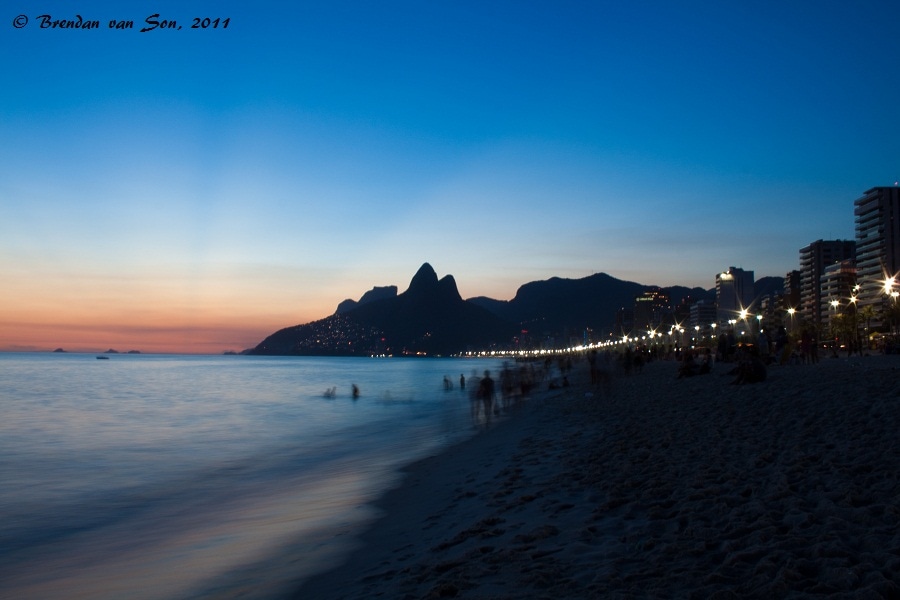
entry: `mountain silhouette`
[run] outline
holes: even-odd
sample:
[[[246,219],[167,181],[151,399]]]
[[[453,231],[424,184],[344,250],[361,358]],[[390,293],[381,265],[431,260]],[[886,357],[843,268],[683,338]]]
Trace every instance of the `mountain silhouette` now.
[[[617,279],[603,272],[579,279],[554,278],[522,284],[512,300],[504,301],[481,297],[462,300],[452,274],[440,278],[430,264],[424,263],[412,278],[406,291],[398,295],[396,286],[377,287],[364,294],[358,302],[347,300],[340,303],[335,314],[322,320],[286,328],[272,334],[247,353],[282,355],[445,355],[494,347],[509,348],[520,342],[535,343],[551,337],[567,342],[570,336],[580,338],[585,330],[590,329],[602,335],[613,330],[617,310],[634,307],[635,297],[655,287]],[[677,306],[685,299],[715,301],[714,290],[674,286],[660,289],[669,295],[672,306]]]
[[[586,328],[601,333],[613,331],[617,310],[634,307],[636,297],[655,287],[617,279],[605,273],[600,273],[578,279],[553,278],[521,285],[512,301],[501,301],[483,297],[474,298],[470,301],[489,310],[501,318],[517,323],[533,337],[542,337],[574,335],[579,337]],[[714,291],[680,286],[658,288],[669,295],[672,306],[678,306],[685,298],[715,300]]]
[[[344,300],[338,306],[335,314],[342,314],[350,311],[360,305],[386,298],[392,298],[397,296],[397,286],[391,285],[392,286],[375,287],[364,294],[358,302],[351,299]]]
[[[754,302],[758,302],[760,298],[774,294],[784,292],[784,277],[763,277],[754,281],[754,293],[755,297]]]
[[[417,271],[405,293],[360,303],[319,321],[280,330],[268,337],[249,353],[254,354],[299,355],[363,355],[382,354],[407,355],[445,355],[487,348],[494,344],[508,345],[518,330],[516,326],[482,307],[462,299],[452,276],[448,275],[439,280],[432,266],[426,263]]]

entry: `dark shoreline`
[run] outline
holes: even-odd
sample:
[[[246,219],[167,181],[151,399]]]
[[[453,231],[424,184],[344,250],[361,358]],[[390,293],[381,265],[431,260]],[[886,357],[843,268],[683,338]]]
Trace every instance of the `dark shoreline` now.
[[[825,358],[818,365],[773,366],[765,383],[731,386],[726,364],[716,365],[711,375],[675,380],[676,362],[648,363],[643,373],[615,378],[609,397],[591,389],[582,378],[572,387],[533,403],[518,415],[488,432],[410,466],[401,485],[376,504],[383,515],[361,538],[362,544],[341,567],[310,578],[285,598],[489,598],[772,597],[841,594],[845,597],[891,598],[900,593],[900,420],[900,356]]]

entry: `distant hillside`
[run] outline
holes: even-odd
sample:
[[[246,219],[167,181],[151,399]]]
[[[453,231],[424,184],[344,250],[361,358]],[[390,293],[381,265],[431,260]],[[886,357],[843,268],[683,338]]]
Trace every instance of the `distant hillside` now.
[[[613,327],[617,311],[624,307],[633,308],[635,297],[654,287],[617,279],[604,272],[579,279],[564,279],[556,277],[547,280],[528,283],[520,287],[512,301],[499,301],[484,297],[474,298],[470,300],[504,319],[515,322],[537,335],[556,335],[568,332],[577,334],[587,328],[600,332],[609,332]],[[695,300],[714,300],[715,294],[701,288],[675,287],[661,289],[669,294],[673,306],[681,303],[682,299],[689,296]]]
[[[249,353],[256,354],[339,355],[404,354],[445,355],[487,348],[494,344],[506,346],[517,332],[515,326],[474,303],[464,301],[460,296],[454,278],[449,275],[439,280],[432,267],[426,262],[416,274],[405,292],[396,296],[386,294],[380,299],[359,303],[322,320],[281,330],[271,335]]]
[[[335,314],[322,320],[283,329],[269,336],[255,348],[245,351],[251,354],[305,355],[438,354],[443,355],[494,347],[509,348],[527,331],[525,338],[536,341],[549,337],[579,336],[585,329],[591,329],[602,336],[614,329],[616,313],[622,308],[633,308],[635,297],[655,287],[617,279],[603,272],[579,279],[554,278],[522,284],[512,300],[506,301],[482,297],[463,300],[460,296],[453,275],[448,275],[439,280],[432,267],[426,262],[412,279],[407,290],[399,295],[395,286],[376,287],[364,294],[359,301],[347,300],[340,303]],[[715,290],[672,286],[661,290],[668,294],[674,309],[685,300],[715,302]],[[782,278],[766,276],[755,283],[758,296],[782,289]]]
[[[784,277],[762,277],[754,282],[754,295],[756,300],[764,296],[768,296],[777,293],[783,293],[784,289]]]
[[[337,307],[335,314],[342,314],[351,311],[359,306],[371,302],[388,298],[393,298],[397,296],[398,288],[394,285],[380,287],[375,287],[364,294],[358,302],[351,299],[344,300]]]

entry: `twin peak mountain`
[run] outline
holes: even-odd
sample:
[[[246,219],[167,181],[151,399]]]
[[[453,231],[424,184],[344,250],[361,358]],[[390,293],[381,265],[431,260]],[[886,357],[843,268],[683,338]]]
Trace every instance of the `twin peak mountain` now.
[[[405,292],[398,294],[396,286],[377,287],[364,294],[359,301],[347,300],[340,303],[335,314],[321,320],[278,330],[246,353],[261,355],[313,355],[336,356],[407,355],[448,355],[494,348],[511,348],[555,336],[579,335],[586,329],[605,331],[611,329],[617,309],[633,305],[635,297],[652,287],[619,280],[602,273],[576,280],[556,278],[522,285],[513,300],[503,301],[482,297],[462,300],[452,274],[439,279],[432,266],[425,262],[414,276]],[[676,286],[666,289],[673,304],[688,296],[695,299],[708,298],[710,293],[700,288],[690,289]]]

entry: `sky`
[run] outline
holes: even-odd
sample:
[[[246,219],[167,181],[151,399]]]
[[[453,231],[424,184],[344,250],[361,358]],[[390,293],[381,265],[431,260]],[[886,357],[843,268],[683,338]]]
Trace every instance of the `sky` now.
[[[402,292],[423,262],[456,279],[461,295],[511,299],[521,284],[556,276],[578,278],[601,272],[647,285],[714,287],[715,274],[732,265],[766,276],[781,276],[799,266],[799,249],[817,239],[854,239],[853,201],[870,188],[900,180],[900,47],[896,42],[900,4],[891,0],[854,2],[472,1],[359,2],[2,0],[0,30],[0,349],[214,353],[252,347],[277,329],[327,317],[346,298],[356,299],[374,286],[397,285]],[[41,27],[76,18],[100,22],[97,30]],[[130,21],[134,29],[108,29],[110,21]],[[177,25],[140,32],[165,20]]]

